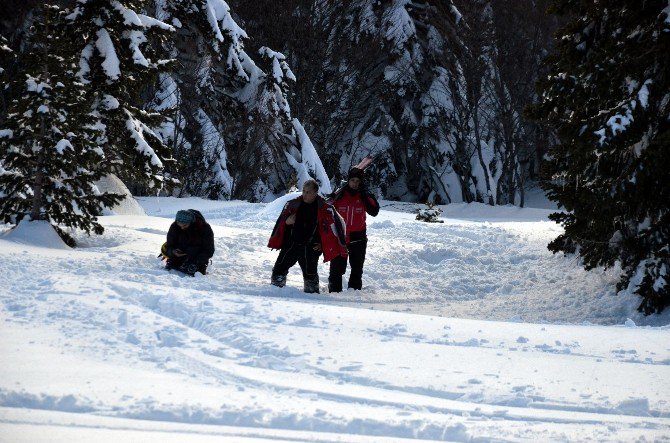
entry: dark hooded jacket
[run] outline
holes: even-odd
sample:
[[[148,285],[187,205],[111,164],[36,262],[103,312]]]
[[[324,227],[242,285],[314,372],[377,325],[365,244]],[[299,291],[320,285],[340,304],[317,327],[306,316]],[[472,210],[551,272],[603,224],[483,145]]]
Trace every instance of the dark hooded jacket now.
[[[196,210],[190,209],[195,215],[195,221],[189,225],[188,229],[182,230],[176,222],[173,222],[169,229],[167,236],[167,253],[169,257],[174,257],[174,250],[178,249],[187,254],[187,260],[194,263],[199,266],[207,264],[209,260],[215,252],[213,231],[200,212]]]
[[[293,234],[293,227],[286,224],[287,218],[294,214],[298,215],[299,210],[303,201],[302,196],[300,196],[287,202],[282,211],[275,225],[268,243],[268,247],[274,249],[280,249],[284,247],[289,239],[297,240],[300,242],[310,242],[317,240],[321,244],[325,263],[338,256],[347,257],[348,254],[345,242],[346,238],[346,232],[344,221],[334,208],[321,197],[319,195],[316,200],[317,221],[314,227],[314,232],[307,238],[301,235],[297,239]]]

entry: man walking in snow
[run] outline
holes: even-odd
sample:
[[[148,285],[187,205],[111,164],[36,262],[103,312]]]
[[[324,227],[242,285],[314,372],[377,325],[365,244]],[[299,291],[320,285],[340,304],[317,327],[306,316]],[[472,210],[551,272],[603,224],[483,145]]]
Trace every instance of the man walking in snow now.
[[[331,201],[333,205],[346,222],[346,243],[349,254],[349,262],[351,269],[348,287],[359,291],[362,287],[362,277],[367,245],[366,226],[366,213],[374,217],[378,214],[380,207],[375,197],[367,192],[364,185],[365,174],[363,169],[355,167],[349,171],[347,184],[339,190],[334,193]],[[336,257],[331,261],[328,287],[330,292],[342,292],[342,277],[346,271],[347,263],[346,257]]]
[[[284,287],[289,269],[297,262],[302,270],[304,282],[304,293],[319,293],[319,280],[317,268],[319,256],[324,253],[324,263],[342,255],[346,261],[347,252],[345,244],[345,233],[344,222],[332,206],[326,202],[318,193],[319,185],[315,180],[308,180],[303,184],[302,195],[286,203],[276,223],[267,247],[274,249],[281,249],[272,271],[271,284],[280,287]]]
[[[209,261],[215,252],[213,231],[200,212],[193,209],[181,210],[177,212],[175,220],[170,227],[167,236],[167,242],[163,245],[162,253],[167,259],[166,270],[175,269],[192,276],[199,272],[204,275]]]

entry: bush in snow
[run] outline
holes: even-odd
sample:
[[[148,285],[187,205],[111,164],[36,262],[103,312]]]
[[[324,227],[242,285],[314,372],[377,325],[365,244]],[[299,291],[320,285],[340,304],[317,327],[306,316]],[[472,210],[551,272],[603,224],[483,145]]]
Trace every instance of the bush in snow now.
[[[416,218],[416,220],[432,223],[443,223],[443,220],[438,219],[442,211],[442,210],[431,203],[427,203],[427,208],[419,209]]]

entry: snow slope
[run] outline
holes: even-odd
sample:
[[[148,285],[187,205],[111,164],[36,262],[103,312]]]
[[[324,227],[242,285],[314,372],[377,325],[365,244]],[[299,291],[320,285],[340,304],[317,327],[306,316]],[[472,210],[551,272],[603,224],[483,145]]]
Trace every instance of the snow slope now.
[[[102,237],[78,237],[81,247],[75,250],[54,248],[52,243],[26,242],[26,235],[0,238],[0,441],[182,441],[393,441],[404,438],[457,441],[599,441],[670,440],[670,331],[668,315],[646,318],[635,314],[636,297],[612,291],[617,275],[613,271],[585,273],[574,259],[555,256],[546,250],[546,243],[560,231],[546,220],[547,210],[460,204],[444,207],[444,224],[414,222],[413,205],[384,202],[380,215],[370,221],[370,239],[363,291],[309,296],[301,292],[302,282],[297,266],[290,274],[285,289],[268,286],[270,270],[277,253],[264,247],[282,201],[265,205],[192,199],[139,199],[149,216],[102,216],[106,231]],[[217,250],[209,276],[192,278],[164,271],[156,255],[177,209],[199,208],[214,227]],[[325,289],[327,266],[321,266],[321,283]]]

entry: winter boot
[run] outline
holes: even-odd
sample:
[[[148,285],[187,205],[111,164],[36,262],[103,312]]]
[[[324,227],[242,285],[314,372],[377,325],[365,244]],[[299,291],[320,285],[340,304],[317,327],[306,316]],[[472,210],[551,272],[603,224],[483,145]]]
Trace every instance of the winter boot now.
[[[319,282],[318,275],[314,277],[304,278],[304,292],[307,293],[319,293]]]
[[[359,275],[355,275],[353,271],[353,269],[348,282],[348,288],[357,290],[361,290],[362,288],[362,277]]]
[[[329,278],[328,287],[329,293],[340,292],[342,291],[342,280],[341,275],[339,278],[335,277],[336,278],[332,277]]]
[[[271,284],[273,285],[281,288],[285,286],[286,282],[286,275],[272,274],[271,279]]]
[[[195,274],[198,270],[197,264],[186,262],[184,263],[183,263],[179,270],[185,274],[189,275],[190,276],[195,276]]]

